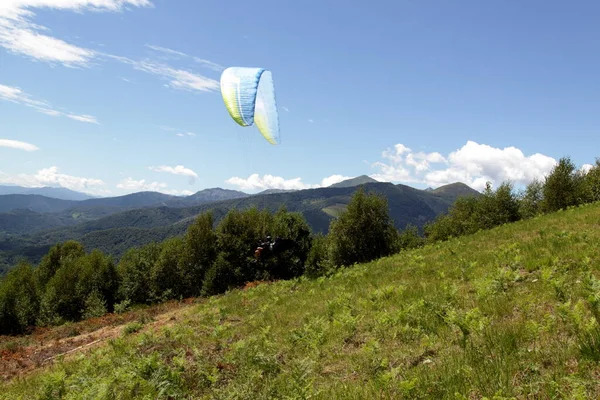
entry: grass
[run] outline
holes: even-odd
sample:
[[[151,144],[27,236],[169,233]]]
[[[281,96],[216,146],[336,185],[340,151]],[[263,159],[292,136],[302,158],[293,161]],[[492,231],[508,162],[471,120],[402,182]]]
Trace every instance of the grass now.
[[[0,387],[0,399],[150,398],[155,399],[333,399],[402,398],[421,399],[600,398],[600,326],[600,204],[594,204],[508,225],[349,268],[327,278],[281,281],[206,299],[171,326],[137,332],[138,326],[130,326],[125,334],[111,340],[107,346],[63,360],[30,376],[17,379]]]
[[[331,216],[335,218],[339,217],[339,216],[342,212],[346,210],[347,206],[346,204],[335,204],[328,207],[322,209],[322,211]]]

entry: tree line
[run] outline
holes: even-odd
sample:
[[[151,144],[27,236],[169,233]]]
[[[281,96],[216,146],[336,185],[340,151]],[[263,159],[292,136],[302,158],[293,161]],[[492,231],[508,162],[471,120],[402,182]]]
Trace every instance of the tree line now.
[[[561,159],[544,181],[534,180],[522,191],[516,192],[511,182],[504,182],[494,190],[489,183],[481,196],[461,197],[450,207],[449,211],[424,226],[422,231],[410,225],[401,231],[396,229],[390,217],[386,198],[376,193],[367,193],[361,188],[355,192],[345,211],[331,223],[328,234],[313,234],[301,213],[287,211],[284,207],[275,213],[255,208],[244,210],[233,209],[215,226],[213,215],[210,211],[199,215],[183,235],[128,250],[118,263],[97,249],[87,253],[78,241],[68,241],[54,245],[36,267],[23,260],[0,281],[0,334],[17,334],[29,331],[32,327],[55,325],[127,310],[131,306],[152,304],[174,299],[220,294],[251,281],[289,279],[301,276],[316,277],[330,274],[340,268],[370,261],[409,249],[467,234],[570,207],[600,200],[600,159],[588,172],[577,169],[569,157]],[[266,235],[291,239],[296,245],[272,258],[259,262],[254,257],[254,249]]]

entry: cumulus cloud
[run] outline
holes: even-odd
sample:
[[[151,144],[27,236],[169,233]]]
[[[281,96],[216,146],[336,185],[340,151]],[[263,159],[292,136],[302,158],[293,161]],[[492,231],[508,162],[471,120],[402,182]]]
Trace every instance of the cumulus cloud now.
[[[56,110],[47,101],[34,99],[31,95],[25,92],[21,89],[17,87],[13,87],[0,84],[0,100],[8,101],[14,103],[24,105],[33,108],[43,114],[56,117],[65,117],[82,122],[89,123],[98,124],[98,121],[96,117],[89,115],[80,115],[69,112],[64,112]]]
[[[168,184],[161,182],[148,182],[144,179],[138,180],[128,177],[117,184],[117,188],[122,189],[137,191],[159,191],[166,188]]]
[[[176,175],[180,175],[189,177],[190,184],[193,184],[198,177],[198,174],[192,170],[183,166],[184,165],[178,165],[174,167],[168,166],[162,165],[164,166],[152,166],[148,168],[151,170],[157,172],[164,172]]]
[[[19,174],[15,176],[0,172],[0,183],[7,183],[16,184],[27,187],[59,186],[69,189],[92,194],[100,194],[108,192],[101,188],[106,184],[101,179],[82,177],[60,173],[58,166],[51,166],[51,167],[38,170],[35,174]]]
[[[379,169],[379,173],[370,176],[376,180],[383,181],[413,183],[422,183],[435,187],[454,182],[462,182],[478,190],[484,189],[487,181],[497,184],[509,180],[518,185],[525,185],[529,183],[535,178],[541,178],[548,174],[557,163],[555,159],[538,153],[527,156],[519,149],[514,147],[496,148],[469,140],[463,147],[445,156],[437,152],[415,152],[402,144],[398,144],[382,153],[383,161],[373,163],[372,166]]]
[[[247,178],[233,177],[226,180],[225,182],[238,187],[242,190],[263,190],[270,189],[293,190],[297,190],[324,187],[326,187],[350,178],[342,175],[334,175],[325,178],[318,184],[305,184],[300,177],[290,179],[286,179],[282,177],[266,174],[261,177],[257,174],[252,174]]]
[[[5,139],[0,139],[0,147],[4,147],[21,150],[30,152],[39,150],[40,149],[36,146],[32,144],[25,142],[13,140]]]
[[[58,38],[47,35],[49,29],[34,23],[35,9],[49,9],[81,12],[85,11],[104,12],[119,12],[128,6],[141,7],[149,7],[153,4],[148,0],[2,0],[0,4],[0,46],[14,53],[26,56],[39,61],[62,64],[68,67],[87,67],[97,55],[95,51],[81,47]]]

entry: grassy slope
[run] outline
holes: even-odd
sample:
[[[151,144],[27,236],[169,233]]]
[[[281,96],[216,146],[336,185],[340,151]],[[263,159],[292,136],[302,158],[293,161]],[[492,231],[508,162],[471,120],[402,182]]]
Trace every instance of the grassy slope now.
[[[598,276],[600,261],[600,203],[509,225],[347,269],[332,277],[313,280],[304,279],[266,284],[245,291],[239,290],[201,302],[175,324],[162,330],[126,335],[89,354],[56,364],[53,368],[0,389],[0,399],[35,398],[44,394],[64,393],[64,398],[120,398],[188,398],[226,399],[299,398],[352,399],[379,398],[480,398],[497,394],[522,398],[600,398],[600,333],[586,352],[582,334],[596,326],[583,291],[585,270]],[[595,288],[600,298],[600,285]]]

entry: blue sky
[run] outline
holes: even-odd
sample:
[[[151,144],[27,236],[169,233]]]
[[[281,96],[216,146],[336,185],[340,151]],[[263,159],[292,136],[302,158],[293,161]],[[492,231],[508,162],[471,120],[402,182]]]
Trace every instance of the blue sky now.
[[[425,187],[461,181],[481,190],[487,180],[497,183],[510,178],[519,186],[545,175],[560,157],[570,156],[577,165],[591,164],[600,153],[599,125],[600,5],[597,1],[372,1],[306,0],[302,1],[92,0],[7,0],[0,5],[0,182],[27,186],[58,185],[97,195],[119,195],[147,189],[181,195],[216,186],[253,192],[270,188],[303,188],[325,186],[345,178],[366,174],[379,180]],[[221,71],[228,66],[264,67],[272,71],[277,93],[282,141],[277,147],[267,143],[255,127],[239,127],[226,112],[218,86]]]

